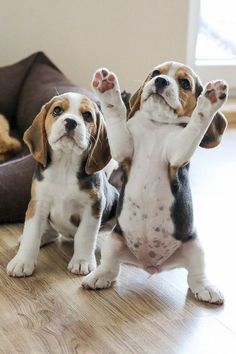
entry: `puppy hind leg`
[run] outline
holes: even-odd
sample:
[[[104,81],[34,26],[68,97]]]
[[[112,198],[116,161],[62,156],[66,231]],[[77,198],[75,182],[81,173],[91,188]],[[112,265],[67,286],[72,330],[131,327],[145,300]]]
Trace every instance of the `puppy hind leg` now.
[[[86,289],[90,289],[94,290],[98,289],[102,289],[110,287],[117,278],[119,274],[120,270],[120,265],[123,263],[131,263],[135,264],[137,261],[134,255],[130,251],[126,245],[122,236],[114,232],[112,234],[107,236],[106,240],[105,240],[101,250],[101,263],[98,268],[85,278],[82,283],[82,287]]]
[[[181,252],[181,247],[175,251],[173,255],[172,255],[162,264],[158,267],[159,272],[169,271],[173,269],[180,268],[184,267],[184,258]]]
[[[222,294],[208,279],[205,272],[204,252],[199,240],[195,239],[187,242],[182,245],[181,250],[182,256],[184,260],[184,265],[188,272],[188,284],[191,291],[194,295],[197,300],[214,304],[218,305],[222,305],[224,301],[224,298]]]

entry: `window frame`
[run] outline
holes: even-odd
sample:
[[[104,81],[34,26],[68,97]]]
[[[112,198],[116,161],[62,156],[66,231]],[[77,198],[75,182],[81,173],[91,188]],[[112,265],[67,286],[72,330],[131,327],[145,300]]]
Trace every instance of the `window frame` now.
[[[227,81],[230,87],[229,96],[236,96],[236,65],[216,65],[212,64],[206,65],[202,65],[196,64],[196,59],[195,55],[200,19],[200,0],[189,0],[189,8],[188,29],[187,52],[187,64],[193,68],[200,77],[203,83],[205,83],[208,81],[216,79],[223,79]]]

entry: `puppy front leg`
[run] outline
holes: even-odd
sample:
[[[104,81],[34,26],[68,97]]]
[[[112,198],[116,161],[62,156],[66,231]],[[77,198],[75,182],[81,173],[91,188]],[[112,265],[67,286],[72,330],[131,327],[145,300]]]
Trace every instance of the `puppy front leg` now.
[[[118,80],[115,74],[111,72],[107,69],[100,69],[95,72],[92,83],[92,86],[101,103],[102,111],[104,115],[106,121],[108,138],[112,156],[116,161],[121,162],[128,158],[131,158],[133,153],[133,141],[130,133],[127,127],[127,115],[126,108],[122,100]]]
[[[7,267],[7,271],[8,275],[15,277],[19,277],[28,276],[32,274],[35,268],[40,247],[41,239],[47,227],[47,220],[49,212],[49,208],[47,204],[31,200],[27,210],[23,233],[20,244],[19,249],[15,257],[8,263]]]
[[[96,268],[96,264],[95,251],[97,235],[100,227],[101,221],[101,214],[97,217],[93,215],[92,210],[89,205],[85,210],[83,214],[81,222],[75,234],[74,239],[74,252],[73,256],[68,265],[68,270],[75,274],[85,275],[87,274]]]
[[[189,161],[202,139],[212,120],[214,115],[224,103],[227,97],[227,93],[228,89],[226,84],[222,81],[217,81],[212,83],[207,84],[204,90],[202,95],[199,97],[196,108],[194,110],[190,121],[186,127],[179,133],[175,136],[170,135],[170,140],[167,144],[167,159],[172,167],[180,167]]]

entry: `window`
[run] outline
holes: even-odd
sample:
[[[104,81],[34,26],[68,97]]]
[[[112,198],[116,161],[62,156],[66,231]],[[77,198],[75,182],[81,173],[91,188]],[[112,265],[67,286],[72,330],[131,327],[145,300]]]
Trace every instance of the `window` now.
[[[189,50],[188,61],[191,66],[193,66],[204,82],[218,78],[223,78],[230,84],[231,90],[231,95],[236,93],[236,27],[235,4],[235,0],[224,0],[224,2],[212,0],[190,0],[190,7],[189,30]]]

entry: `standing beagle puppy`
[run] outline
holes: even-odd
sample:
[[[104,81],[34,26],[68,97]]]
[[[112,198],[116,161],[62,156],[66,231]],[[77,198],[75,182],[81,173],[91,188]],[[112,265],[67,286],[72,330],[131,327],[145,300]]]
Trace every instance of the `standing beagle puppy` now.
[[[91,289],[108,288],[118,275],[121,263],[130,263],[142,267],[152,274],[178,267],[185,267],[188,272],[188,285],[197,299],[222,305],[223,299],[221,292],[210,283],[205,274],[204,253],[196,234],[193,222],[192,201],[188,177],[189,161],[199,145],[209,148],[218,145],[226,126],[226,120],[218,111],[226,99],[228,88],[222,80],[208,83],[204,90],[198,77],[188,66],[175,62],[167,62],[155,68],[148,76],[143,84],[131,98],[127,121],[127,113],[121,98],[118,81],[116,75],[106,69],[98,70],[94,76],[92,85],[101,102],[107,125],[108,136],[112,157],[122,164],[126,172],[123,188],[120,199],[118,222],[111,236],[107,238],[102,250],[101,265],[84,280],[83,287]]]
[[[103,169],[111,159],[104,119],[96,104],[86,97],[76,93],[66,93],[51,99],[42,109],[24,135],[24,140],[28,146],[33,156],[38,163],[32,183],[31,198],[26,214],[26,219],[19,249],[17,254],[10,262],[6,268],[9,275],[18,277],[31,275],[34,271],[40,246],[53,240],[60,234],[68,238],[74,238],[74,253],[68,267],[71,272],[77,274],[87,274],[96,267],[95,250],[97,233],[101,225],[115,216],[118,193],[114,187],[110,185]]]

